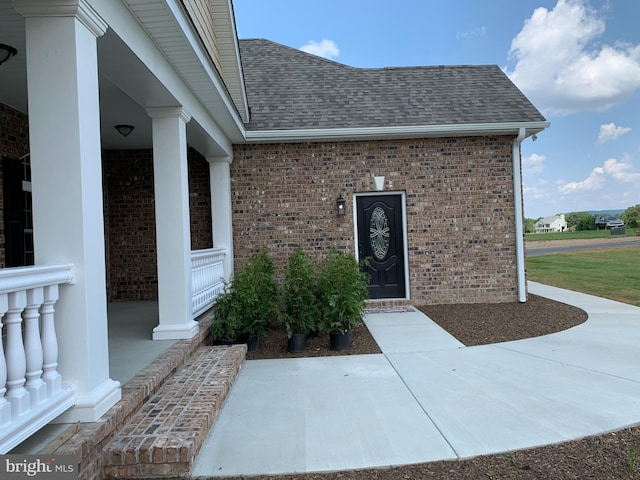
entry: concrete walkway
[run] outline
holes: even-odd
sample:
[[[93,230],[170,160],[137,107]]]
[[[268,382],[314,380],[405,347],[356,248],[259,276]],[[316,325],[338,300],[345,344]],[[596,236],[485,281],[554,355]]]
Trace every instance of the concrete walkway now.
[[[247,361],[191,472],[193,477],[268,474],[371,468],[484,455],[556,443],[623,428],[640,422],[640,308],[540,284],[529,283],[529,292],[583,308],[590,315],[587,322],[569,330],[543,337],[485,346],[465,347],[420,312],[369,314],[364,320],[384,353],[375,355]]]

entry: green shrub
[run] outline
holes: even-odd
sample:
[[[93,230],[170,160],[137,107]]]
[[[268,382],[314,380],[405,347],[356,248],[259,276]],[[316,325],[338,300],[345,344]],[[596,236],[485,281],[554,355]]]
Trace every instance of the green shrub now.
[[[225,285],[224,291],[216,300],[212,331],[214,338],[236,338],[242,335],[261,335],[266,329],[270,321],[277,316],[279,309],[279,289],[274,277],[274,269],[273,262],[266,250],[262,250],[251,258],[244,268],[237,270],[231,282]]]
[[[235,305],[232,300],[232,282],[225,282],[223,291],[217,296],[214,309],[214,314],[212,328],[212,335],[214,339],[219,340],[232,341],[236,339],[238,335],[239,327],[239,319],[236,313]]]
[[[362,270],[366,262],[358,262],[353,254],[340,252],[334,248],[330,252],[324,262],[319,281],[319,299],[322,312],[321,329],[327,332],[343,333],[351,331],[361,319],[368,296],[367,284],[369,275]]]
[[[283,296],[284,310],[281,317],[281,322],[289,339],[295,333],[309,333],[319,324],[320,312],[316,295],[317,291],[317,280],[316,267],[300,247],[289,258],[285,272],[283,290]]]

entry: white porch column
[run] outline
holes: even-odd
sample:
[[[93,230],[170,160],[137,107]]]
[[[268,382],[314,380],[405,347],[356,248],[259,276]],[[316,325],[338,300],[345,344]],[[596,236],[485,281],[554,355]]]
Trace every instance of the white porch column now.
[[[75,284],[61,288],[59,301],[56,306],[57,334],[60,344],[58,363],[63,382],[73,384],[76,390],[75,406],[60,417],[60,422],[95,421],[121,398],[120,384],[109,377],[104,238],[97,52],[97,38],[106,32],[107,25],[85,0],[14,0],[15,9],[25,17],[26,32],[30,138],[35,258],[37,264],[72,263],[77,274]]]
[[[158,281],[159,324],[153,331],[153,340],[184,339],[193,337],[198,331],[198,323],[193,320],[191,273],[191,251],[186,126],[191,117],[187,111],[179,106],[170,108],[150,108],[146,111],[152,118],[153,140],[153,153]]]
[[[211,211],[213,230],[213,247],[224,247],[228,250],[223,261],[225,280],[229,280],[234,271],[233,258],[232,202],[231,189],[230,166],[232,161],[231,157],[226,156],[224,157],[206,157],[209,164],[211,196]]]

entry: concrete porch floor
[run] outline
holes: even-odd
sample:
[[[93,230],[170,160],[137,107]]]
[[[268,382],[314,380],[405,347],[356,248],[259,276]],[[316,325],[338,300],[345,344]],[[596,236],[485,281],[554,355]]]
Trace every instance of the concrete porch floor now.
[[[158,302],[144,301],[110,303],[108,306],[109,363],[110,377],[123,385],[139,371],[146,366],[175,343],[175,340],[152,340],[153,329],[158,323]]]

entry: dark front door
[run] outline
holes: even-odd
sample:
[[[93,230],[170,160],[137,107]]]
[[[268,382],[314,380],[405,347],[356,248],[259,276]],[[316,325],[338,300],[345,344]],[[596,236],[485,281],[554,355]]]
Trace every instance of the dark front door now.
[[[369,290],[370,298],[405,298],[404,246],[401,195],[380,195],[378,196],[356,196],[357,212],[358,246],[360,259],[367,258],[369,262],[368,271],[370,275]]]

